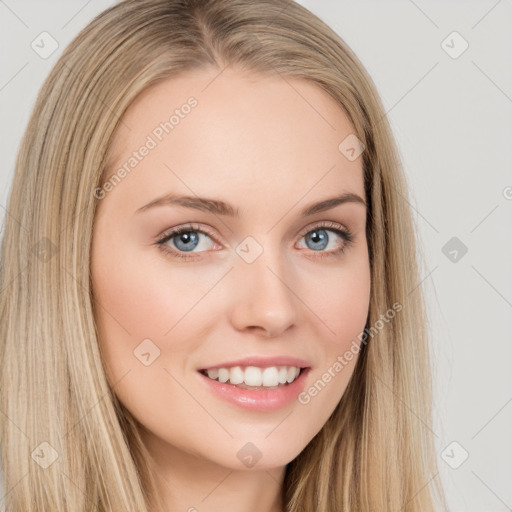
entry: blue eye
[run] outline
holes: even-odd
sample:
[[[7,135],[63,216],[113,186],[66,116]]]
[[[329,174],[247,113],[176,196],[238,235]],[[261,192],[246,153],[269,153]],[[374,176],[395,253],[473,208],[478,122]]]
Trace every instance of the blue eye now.
[[[323,229],[316,229],[305,236],[306,241],[311,241],[313,245],[308,247],[313,250],[323,250],[328,245],[329,241],[329,236],[327,230]]]
[[[207,233],[200,229],[190,226],[186,226],[177,229],[171,232],[158,242],[158,244],[163,245],[165,249],[175,253],[178,257],[182,257],[180,252],[191,252],[199,246],[200,250],[194,252],[201,252],[201,250],[208,250],[208,247],[204,247],[205,243],[202,239],[205,238],[211,240],[211,238]],[[178,251],[172,248],[173,245]],[[172,241],[172,246],[168,243]]]
[[[350,231],[333,226],[340,226],[335,223],[325,223],[317,226],[313,229],[303,233],[302,237],[305,241],[307,248],[318,254],[317,257],[327,257],[341,255],[348,247],[352,245],[354,237]]]
[[[210,235],[198,226],[194,225],[188,225],[173,230],[165,234],[157,243],[158,246],[172,257],[186,259],[196,259],[192,254],[210,250],[215,243],[213,235]],[[352,245],[354,237],[352,233],[337,223],[328,222],[314,227],[314,228],[302,233],[301,240],[304,239],[306,243],[306,248],[315,253],[315,257],[332,257],[341,255],[346,249]]]
[[[197,233],[193,232],[184,232],[178,235],[174,235],[172,238],[179,237],[174,241],[174,245],[179,249],[185,251],[191,251],[196,247],[199,242],[199,237]]]

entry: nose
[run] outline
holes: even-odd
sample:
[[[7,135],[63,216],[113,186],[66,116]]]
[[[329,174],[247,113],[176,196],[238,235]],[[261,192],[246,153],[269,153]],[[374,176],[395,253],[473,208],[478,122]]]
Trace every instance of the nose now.
[[[292,287],[290,268],[279,254],[274,256],[266,249],[254,262],[248,263],[241,258],[237,260],[231,277],[233,285],[231,321],[233,326],[240,331],[252,331],[268,338],[278,336],[297,324],[299,311],[299,301]]]

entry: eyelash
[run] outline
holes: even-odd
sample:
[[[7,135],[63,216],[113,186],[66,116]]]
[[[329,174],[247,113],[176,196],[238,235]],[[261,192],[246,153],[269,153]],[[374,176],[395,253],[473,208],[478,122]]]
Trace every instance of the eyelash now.
[[[184,260],[193,260],[198,258],[195,256],[189,256],[182,251],[178,251],[170,248],[166,243],[173,238],[178,236],[183,233],[196,232],[204,234],[211,238],[214,242],[218,243],[212,233],[196,224],[190,224],[172,230],[163,234],[156,243],[160,250],[172,257]],[[319,224],[302,232],[300,235],[301,238],[308,234],[321,229],[334,232],[344,240],[343,245],[338,249],[326,252],[320,251],[316,257],[320,258],[341,256],[347,249],[353,245],[354,237],[353,233],[346,228],[342,228],[340,224],[332,222],[320,222]]]

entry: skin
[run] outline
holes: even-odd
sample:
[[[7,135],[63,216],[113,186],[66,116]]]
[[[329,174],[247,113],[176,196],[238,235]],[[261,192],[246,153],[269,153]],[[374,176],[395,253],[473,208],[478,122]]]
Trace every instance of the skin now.
[[[354,130],[344,113],[330,96],[307,80],[258,75],[230,68],[221,73],[206,68],[163,81],[140,95],[126,112],[111,148],[108,177],[119,168],[169,114],[194,95],[199,104],[98,203],[93,235],[91,272],[99,341],[109,380],[118,398],[140,423],[141,436],[152,454],[168,510],[222,511],[231,509],[235,499],[237,512],[284,510],[281,495],[285,468],[321,429],[344,393],[357,360],[357,354],[307,405],[297,402],[276,411],[248,412],[215,396],[200,379],[196,370],[248,355],[287,355],[307,359],[312,367],[305,389],[309,388],[348,349],[365,326],[371,296],[365,205],[350,201],[306,218],[298,214],[305,206],[349,191],[365,199],[361,156],[351,162],[337,149],[341,141]],[[239,219],[176,205],[162,205],[137,213],[138,209],[167,193],[217,198],[239,209]],[[181,251],[189,260],[174,258],[155,242],[163,235],[190,222],[208,230],[192,252]],[[327,248],[318,248],[310,234],[323,221],[353,232],[353,242],[339,255],[332,254],[347,242],[328,228],[322,234],[330,239]],[[250,265],[235,250],[249,234],[264,250]],[[147,367],[133,353],[146,338],[159,348],[160,355]],[[263,454],[256,465],[248,469],[236,454],[249,441]],[[166,245],[178,253],[177,236]]]

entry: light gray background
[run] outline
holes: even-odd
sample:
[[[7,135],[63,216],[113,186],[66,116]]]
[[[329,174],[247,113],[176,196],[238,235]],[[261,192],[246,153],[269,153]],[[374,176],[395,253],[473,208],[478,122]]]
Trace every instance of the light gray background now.
[[[492,0],[451,2],[418,0],[376,1],[303,0],[299,1],[333,27],[358,55],[377,85],[398,142],[412,194],[411,199],[425,263],[422,285],[427,294],[431,325],[436,380],[435,435],[441,475],[452,511],[491,512],[512,511],[512,265],[512,5],[510,0]],[[114,2],[103,0],[30,1],[0,0],[0,92],[1,122],[0,221],[6,216],[5,207],[14,167],[15,154],[39,87],[65,46],[96,15]],[[30,47],[43,31],[48,31],[60,46],[48,59],[43,59]],[[454,236],[468,248],[466,255],[452,253],[442,248]],[[466,40],[468,49],[455,58]],[[422,411],[414,411],[404,404],[412,414],[421,415]]]

